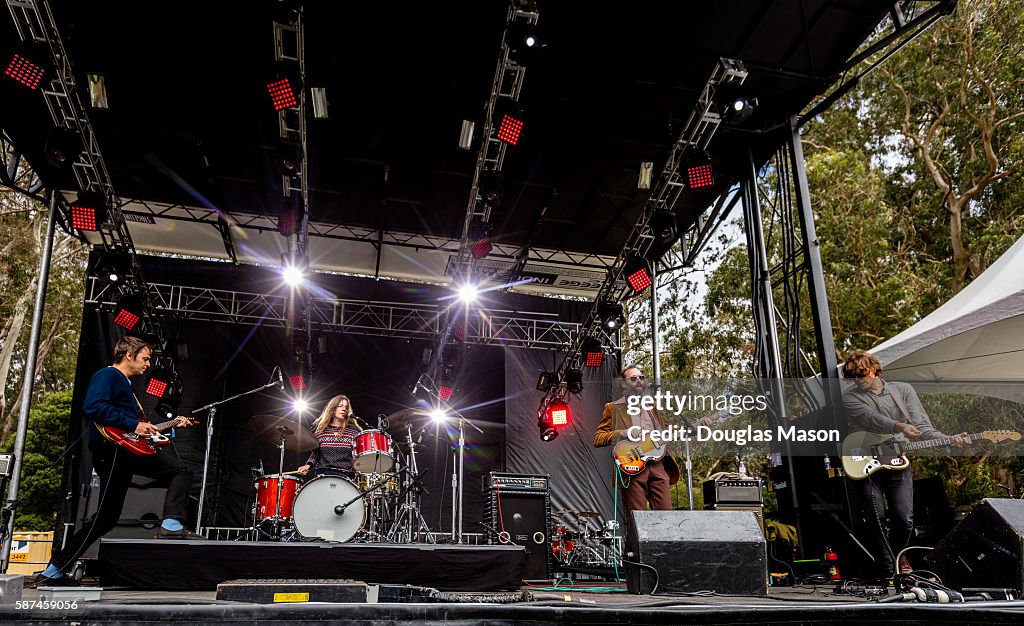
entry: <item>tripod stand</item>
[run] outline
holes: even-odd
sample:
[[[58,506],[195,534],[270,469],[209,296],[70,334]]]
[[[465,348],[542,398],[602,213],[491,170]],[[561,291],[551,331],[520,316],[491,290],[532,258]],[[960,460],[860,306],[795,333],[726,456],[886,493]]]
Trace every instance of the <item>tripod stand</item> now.
[[[399,496],[398,500],[402,502],[397,513],[396,518],[388,534],[388,540],[398,543],[412,543],[414,537],[418,537],[422,534],[430,544],[434,542],[420,508],[419,485],[426,473],[419,474],[416,462],[415,448],[423,445],[413,442],[411,425],[407,425],[407,434],[406,439],[409,449],[408,464],[403,492]]]

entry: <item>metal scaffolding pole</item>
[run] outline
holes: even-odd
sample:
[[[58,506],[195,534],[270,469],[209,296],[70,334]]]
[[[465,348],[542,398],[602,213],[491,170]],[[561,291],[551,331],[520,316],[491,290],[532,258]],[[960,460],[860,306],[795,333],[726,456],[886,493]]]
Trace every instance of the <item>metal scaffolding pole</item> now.
[[[29,418],[40,333],[42,324],[52,251],[57,209],[57,192],[51,190],[49,201],[49,211],[45,238],[43,244],[43,251],[39,265],[37,287],[25,366],[14,451],[14,464],[4,514],[8,516],[5,523],[3,544],[0,553],[0,570],[6,573],[9,561],[14,521],[20,484],[20,476],[23,464],[24,450]]]

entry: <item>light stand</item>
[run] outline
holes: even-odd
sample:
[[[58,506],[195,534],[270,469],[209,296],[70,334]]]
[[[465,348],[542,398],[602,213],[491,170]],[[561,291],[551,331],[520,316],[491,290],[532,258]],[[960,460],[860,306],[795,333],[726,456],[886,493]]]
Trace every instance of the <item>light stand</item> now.
[[[238,398],[262,391],[276,385],[283,389],[283,380],[280,376],[279,368],[274,369],[279,374],[279,378],[257,388],[237,394],[219,401],[208,404],[192,411],[192,415],[208,410],[209,414],[207,422],[206,447],[204,456],[203,471],[197,514],[196,534],[202,534],[202,517],[208,481],[208,473],[215,419],[217,407]],[[280,493],[277,498],[280,500]]]

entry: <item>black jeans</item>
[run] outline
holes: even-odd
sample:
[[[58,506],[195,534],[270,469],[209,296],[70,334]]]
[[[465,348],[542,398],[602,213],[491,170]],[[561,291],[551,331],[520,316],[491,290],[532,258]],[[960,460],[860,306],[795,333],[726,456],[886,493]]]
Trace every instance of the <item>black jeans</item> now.
[[[867,546],[872,552],[876,559],[872,573],[879,576],[890,576],[894,570],[894,556],[909,544],[913,529],[913,478],[911,468],[901,470],[882,470],[861,481],[857,481],[861,502],[863,535]],[[889,531],[885,533],[886,503],[889,511]]]
[[[185,522],[187,517],[188,499],[192,484],[193,472],[183,464],[171,446],[163,446],[156,454],[142,456],[133,454],[109,441],[104,440],[90,444],[93,466],[101,481],[99,503],[94,517],[83,525],[51,559],[52,563],[63,570],[77,559],[92,542],[104,535],[115,527],[119,519],[132,476],[136,474],[155,479],[169,479],[164,505],[163,517]]]

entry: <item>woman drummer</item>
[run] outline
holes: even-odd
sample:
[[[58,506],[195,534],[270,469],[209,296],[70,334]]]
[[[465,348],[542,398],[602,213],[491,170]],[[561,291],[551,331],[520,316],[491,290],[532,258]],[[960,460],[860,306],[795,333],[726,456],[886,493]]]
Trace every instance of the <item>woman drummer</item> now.
[[[314,434],[319,444],[312,452],[304,465],[298,468],[297,473],[307,475],[312,470],[315,475],[331,474],[352,477],[352,454],[353,442],[359,430],[355,422],[350,401],[345,395],[336,395],[329,401],[321,414],[313,424]]]

